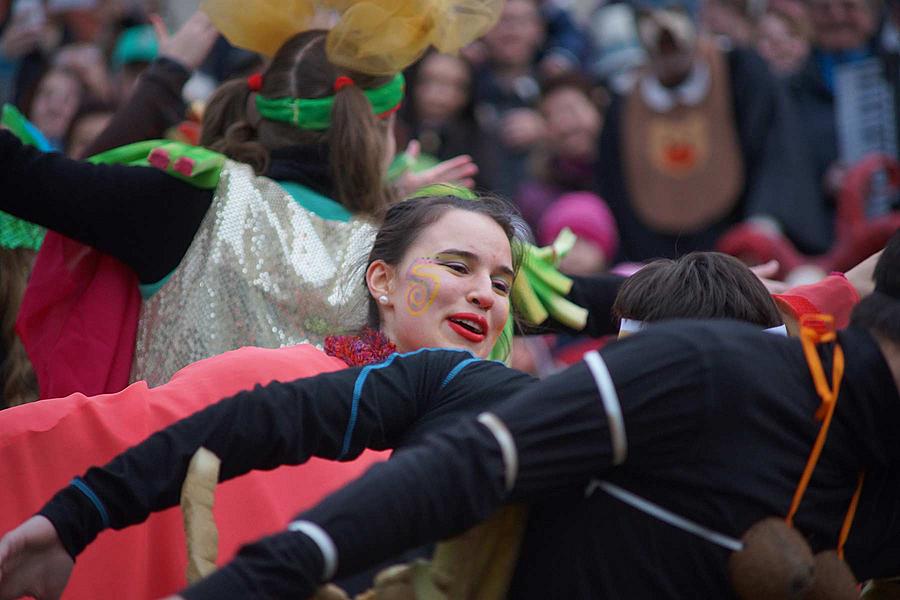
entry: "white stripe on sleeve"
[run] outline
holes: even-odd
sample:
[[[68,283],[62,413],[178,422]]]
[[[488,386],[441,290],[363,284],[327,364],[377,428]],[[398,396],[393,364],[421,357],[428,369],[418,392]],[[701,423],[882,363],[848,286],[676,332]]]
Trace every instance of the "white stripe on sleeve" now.
[[[613,465],[621,465],[627,457],[627,441],[625,427],[620,403],[612,380],[604,361],[597,351],[592,351],[584,355],[584,360],[592,374],[599,392],[609,424],[613,454]]]
[[[483,412],[477,418],[478,422],[485,426],[494,436],[500,448],[505,468],[505,483],[507,491],[511,491],[515,484],[517,478],[518,468],[518,455],[516,446],[512,435],[504,423],[495,415],[489,412]]]
[[[328,581],[332,579],[337,569],[338,558],[336,546],[328,533],[318,525],[310,521],[299,520],[291,522],[288,526],[288,530],[302,533],[311,538],[318,547],[323,557],[324,565],[322,581]]]

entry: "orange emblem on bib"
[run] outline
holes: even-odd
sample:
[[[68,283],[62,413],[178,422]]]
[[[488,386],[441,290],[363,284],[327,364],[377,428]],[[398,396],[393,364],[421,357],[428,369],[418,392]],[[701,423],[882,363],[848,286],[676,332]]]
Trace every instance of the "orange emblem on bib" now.
[[[669,118],[658,118],[649,124],[649,140],[648,148],[652,165],[660,171],[669,176],[678,178],[687,176],[707,162],[709,154],[709,130],[707,122],[703,116],[695,114],[677,121]]]

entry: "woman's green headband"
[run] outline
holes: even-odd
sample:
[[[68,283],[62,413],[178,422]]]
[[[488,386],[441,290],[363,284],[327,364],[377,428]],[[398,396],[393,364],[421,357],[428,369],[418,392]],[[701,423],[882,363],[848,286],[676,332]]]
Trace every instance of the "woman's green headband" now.
[[[324,130],[330,128],[332,111],[335,95],[324,98],[311,99],[301,98],[267,98],[257,94],[255,99],[257,108],[262,117],[274,121],[289,123],[301,129],[314,130]],[[404,96],[405,78],[399,73],[384,85],[362,91],[372,106],[374,114],[381,118],[387,117],[399,108]]]

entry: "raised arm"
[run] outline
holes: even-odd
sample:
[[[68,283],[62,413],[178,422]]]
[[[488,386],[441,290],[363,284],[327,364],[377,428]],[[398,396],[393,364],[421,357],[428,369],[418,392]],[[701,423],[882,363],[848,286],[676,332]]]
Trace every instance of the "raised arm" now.
[[[0,209],[82,242],[119,259],[134,269],[142,283],[156,282],[173,270],[183,257],[212,201],[212,191],[196,188],[153,168],[89,164],[68,159],[58,153],[43,153],[21,144],[10,132],[0,130]]]
[[[167,129],[183,121],[185,117],[185,103],[182,97],[182,89],[194,70],[205,60],[218,34],[206,14],[198,10],[182,26],[174,35],[169,35],[160,17],[156,15],[151,17],[160,47],[160,54],[141,75],[131,95],[117,110],[111,121],[95,140],[86,149],[84,157],[91,156],[106,150],[138,141],[161,138]]]

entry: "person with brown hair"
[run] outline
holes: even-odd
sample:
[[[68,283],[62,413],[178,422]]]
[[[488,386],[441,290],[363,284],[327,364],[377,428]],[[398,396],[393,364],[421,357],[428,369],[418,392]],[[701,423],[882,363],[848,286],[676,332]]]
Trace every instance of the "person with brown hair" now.
[[[226,82],[212,98],[204,116],[203,143],[226,157],[208,153],[180,161],[159,149],[146,158],[157,168],[78,163],[25,148],[9,133],[0,134],[1,180],[6,191],[0,208],[89,245],[125,263],[137,274],[144,295],[134,343],[122,343],[122,353],[135,349],[127,381],[146,379],[151,385],[165,382],[176,370],[193,361],[245,345],[275,347],[307,341],[319,344],[326,333],[353,329],[363,322],[362,296],[352,267],[368,252],[375,232],[374,217],[399,195],[385,179],[394,151],[391,129],[394,113],[403,100],[404,82],[398,70],[373,75],[337,65],[329,49],[329,32],[313,30],[291,36],[278,48],[265,72],[248,80]],[[411,189],[436,180],[464,180],[476,169],[466,157],[406,179]],[[207,167],[220,176],[199,188],[196,175]]]
[[[659,259],[650,263],[628,278],[621,286],[613,307],[613,314],[624,322],[634,324],[674,319],[734,319],[758,325],[764,328],[775,328],[783,324],[775,302],[762,282],[749,268],[734,257],[714,252],[694,252],[675,259]],[[619,331],[628,331],[627,325]]]

